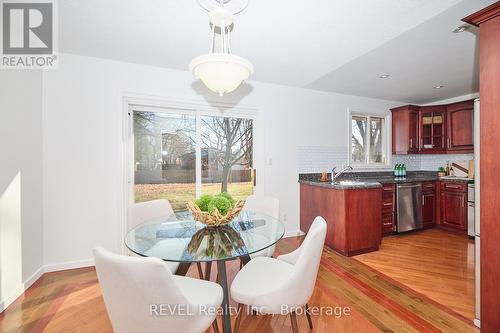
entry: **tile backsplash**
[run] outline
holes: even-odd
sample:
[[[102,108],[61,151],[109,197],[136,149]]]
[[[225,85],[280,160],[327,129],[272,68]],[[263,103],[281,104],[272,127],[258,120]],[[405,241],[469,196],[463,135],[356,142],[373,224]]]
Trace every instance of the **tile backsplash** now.
[[[442,166],[444,167],[449,160],[450,162],[457,161],[462,161],[475,159],[473,154],[426,154],[424,155],[393,155],[392,159],[393,165],[399,163],[403,163],[407,165],[408,170],[416,170],[437,171],[438,168]]]
[[[333,166],[341,166],[347,164],[348,149],[346,147],[334,146],[298,146],[298,165],[299,173],[306,173],[315,172],[330,171]]]
[[[312,173],[326,171],[330,171],[333,166],[340,167],[348,163],[348,148],[339,146],[298,146],[298,169],[299,173]],[[407,165],[407,169],[413,171],[423,170],[430,171],[436,171],[441,166],[445,166],[448,161],[455,161],[470,160],[474,158],[474,154],[439,154],[433,155],[428,154],[424,155],[392,155],[392,165],[403,163]]]

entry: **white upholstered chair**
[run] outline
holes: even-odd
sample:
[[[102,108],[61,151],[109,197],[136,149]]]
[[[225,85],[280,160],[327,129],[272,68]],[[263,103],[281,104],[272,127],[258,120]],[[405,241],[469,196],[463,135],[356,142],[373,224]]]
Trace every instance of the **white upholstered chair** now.
[[[243,211],[255,212],[263,214],[275,218],[273,219],[279,220],[279,199],[272,197],[265,197],[261,196],[251,195],[246,199]],[[258,257],[264,256],[265,257],[271,257],[275,250],[275,244],[261,251],[251,254],[250,256],[252,259]],[[275,233],[278,230],[274,230]]]
[[[295,310],[300,307],[307,307],[307,303],[313,292],[321,257],[327,229],[326,221],[320,216],[316,217],[300,247],[293,252],[280,256],[276,259],[267,257],[260,257],[253,259],[242,268],[236,276],[231,286],[231,298],[239,303],[235,327],[235,332],[238,331],[241,315],[242,304],[248,305],[253,309],[266,314],[290,314],[293,332],[298,332]],[[312,322],[308,311],[306,311],[310,328],[312,328]]]
[[[140,224],[152,219],[159,218],[168,217],[174,214],[173,208],[168,200],[164,199],[158,199],[134,204],[131,211],[131,219],[129,225],[129,230]]]
[[[131,211],[131,220],[129,224],[129,229],[131,229],[142,223],[155,219],[160,218],[175,217],[173,208],[168,200],[164,199],[158,199],[154,200],[138,203],[134,204]],[[175,273],[179,265],[179,262],[167,262],[168,266],[173,273]],[[200,278],[203,278],[203,273],[202,268],[200,263],[197,263],[197,267]],[[165,249],[165,248],[169,247],[168,240],[162,241],[161,247]],[[175,248],[174,246],[171,247]]]
[[[186,277],[173,275],[165,263],[161,259],[148,257],[144,258],[123,256],[112,253],[101,247],[96,247],[94,251],[95,264],[98,278],[106,306],[115,333],[129,333],[146,332],[150,333],[179,332],[196,333],[205,331],[212,324],[214,331],[218,331],[214,309],[220,306],[223,298],[222,288],[217,283]],[[185,315],[186,311],[190,311],[191,315]]]

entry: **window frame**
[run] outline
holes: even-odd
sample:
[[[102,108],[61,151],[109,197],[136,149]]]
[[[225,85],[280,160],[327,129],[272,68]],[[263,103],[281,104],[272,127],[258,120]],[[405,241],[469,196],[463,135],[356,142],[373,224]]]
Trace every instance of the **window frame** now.
[[[120,219],[117,242],[123,254],[129,253],[123,241],[127,232],[128,222],[130,218],[130,208],[134,203],[134,151],[133,128],[133,111],[144,111],[186,114],[194,115],[197,119],[196,126],[201,126],[200,117],[206,115],[211,116],[244,118],[253,120],[253,167],[257,172],[257,180],[253,188],[253,193],[257,195],[263,195],[266,176],[264,154],[264,129],[260,108],[238,104],[209,102],[205,101],[155,96],[126,92],[121,96],[122,106],[122,125],[120,150],[122,161],[121,173],[123,194],[119,199],[121,208],[120,213]],[[197,163],[196,178],[201,180],[201,165]],[[201,158],[201,148],[197,152]],[[197,191],[197,196],[201,194]]]
[[[360,169],[391,169],[392,161],[392,157],[390,144],[391,140],[390,131],[390,114],[365,113],[349,109],[348,116],[348,159],[349,163],[353,168]],[[385,162],[371,163],[368,160],[370,153],[370,134],[367,138],[366,162],[353,162],[352,157],[352,121],[353,117],[362,117],[367,118],[367,122],[371,131],[371,118],[382,119],[382,151],[385,158]]]

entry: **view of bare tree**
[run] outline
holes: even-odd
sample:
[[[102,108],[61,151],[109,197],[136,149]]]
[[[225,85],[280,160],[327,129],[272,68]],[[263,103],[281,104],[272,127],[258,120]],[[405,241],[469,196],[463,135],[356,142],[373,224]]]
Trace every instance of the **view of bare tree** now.
[[[378,163],[383,162],[382,139],[383,118],[371,117],[368,123],[368,117],[360,116],[352,116],[352,161],[357,162],[363,162]],[[370,147],[367,147],[368,141],[367,135],[369,135]],[[369,156],[366,155],[369,151]]]
[[[366,142],[366,118],[353,116],[352,119],[352,158],[353,162],[361,162],[365,161],[366,157],[365,153],[366,147],[365,148]]]
[[[202,117],[202,131],[201,136],[202,146],[207,149],[211,154],[215,154],[215,159],[222,169],[222,175],[221,192],[227,192],[227,187],[229,180],[229,176],[231,169],[234,165],[239,165],[252,166],[253,156],[252,157],[253,127],[253,121],[250,119],[234,118],[218,117]]]
[[[191,168],[189,162],[194,160],[194,156],[197,139],[193,117],[171,116],[164,116],[151,112],[134,112],[134,129],[136,166],[145,174],[155,175],[155,181],[161,180],[161,175],[153,172],[162,170],[162,165],[165,170],[171,167],[182,167]],[[202,166],[203,170],[213,171],[216,176],[212,179],[221,179],[221,191],[227,192],[233,166],[238,165],[251,168],[253,159],[253,123],[251,119],[203,116],[201,122],[200,142],[202,151]],[[180,159],[183,164],[178,164]]]

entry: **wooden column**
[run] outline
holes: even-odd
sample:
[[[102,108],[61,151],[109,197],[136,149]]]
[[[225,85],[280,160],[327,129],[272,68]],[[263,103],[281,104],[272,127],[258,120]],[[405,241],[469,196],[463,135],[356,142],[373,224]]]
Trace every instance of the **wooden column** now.
[[[500,206],[500,179],[497,171],[500,166],[500,155],[498,151],[498,145],[500,141],[500,1],[462,20],[480,27],[479,37],[480,55],[480,150],[480,155],[481,229],[480,255],[481,259],[481,331],[485,333],[500,332]]]

